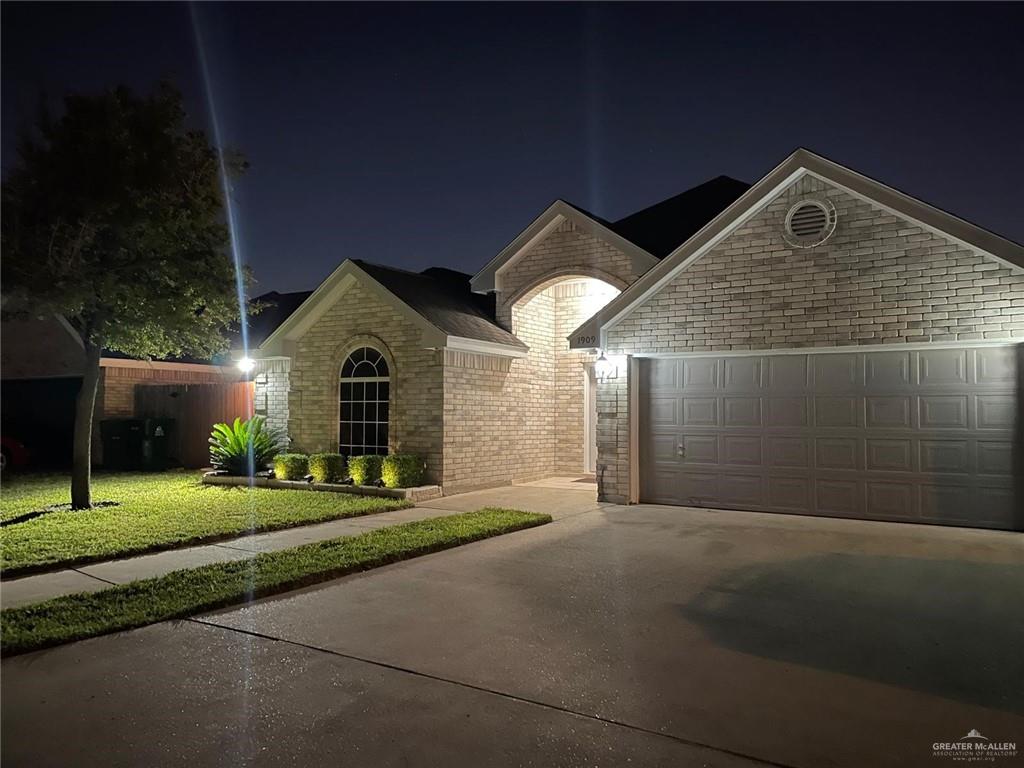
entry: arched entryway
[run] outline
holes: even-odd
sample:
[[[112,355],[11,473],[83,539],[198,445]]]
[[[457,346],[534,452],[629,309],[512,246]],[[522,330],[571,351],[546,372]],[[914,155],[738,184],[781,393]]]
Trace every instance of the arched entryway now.
[[[566,475],[593,474],[596,468],[596,383],[593,373],[594,356],[584,351],[570,350],[567,339],[570,333],[621,292],[611,276],[596,277],[591,274],[567,273],[547,278],[523,292],[511,302],[511,331],[530,347],[519,396],[524,404],[526,443],[521,447],[528,461],[535,463],[535,475]]]

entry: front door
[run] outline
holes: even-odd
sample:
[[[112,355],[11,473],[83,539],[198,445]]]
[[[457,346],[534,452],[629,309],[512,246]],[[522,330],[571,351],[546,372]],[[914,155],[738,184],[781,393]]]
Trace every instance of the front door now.
[[[589,474],[596,474],[597,452],[597,403],[596,376],[594,367],[592,364],[585,367],[584,372],[584,452],[584,471]]]

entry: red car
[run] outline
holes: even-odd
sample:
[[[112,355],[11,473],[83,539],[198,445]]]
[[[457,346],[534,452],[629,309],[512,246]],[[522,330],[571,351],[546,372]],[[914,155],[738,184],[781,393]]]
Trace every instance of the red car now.
[[[12,468],[17,469],[26,467],[28,465],[30,456],[28,449],[18,440],[8,435],[0,435],[0,472]]]

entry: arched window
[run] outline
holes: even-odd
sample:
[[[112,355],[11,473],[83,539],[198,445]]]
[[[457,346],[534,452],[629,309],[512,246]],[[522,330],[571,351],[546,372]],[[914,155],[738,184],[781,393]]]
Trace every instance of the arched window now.
[[[339,452],[346,456],[373,454],[384,455],[388,454],[389,384],[389,372],[386,360],[380,352],[370,347],[361,347],[350,354],[343,364],[340,373],[339,395],[340,401]]]

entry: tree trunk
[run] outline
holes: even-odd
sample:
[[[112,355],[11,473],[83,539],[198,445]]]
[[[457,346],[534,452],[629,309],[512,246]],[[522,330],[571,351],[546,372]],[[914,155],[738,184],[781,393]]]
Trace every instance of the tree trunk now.
[[[94,407],[99,383],[101,347],[86,340],[85,344],[86,358],[81,389],[77,398],[74,429],[72,478],[71,487],[71,503],[73,509],[85,509],[91,507],[91,451]]]

